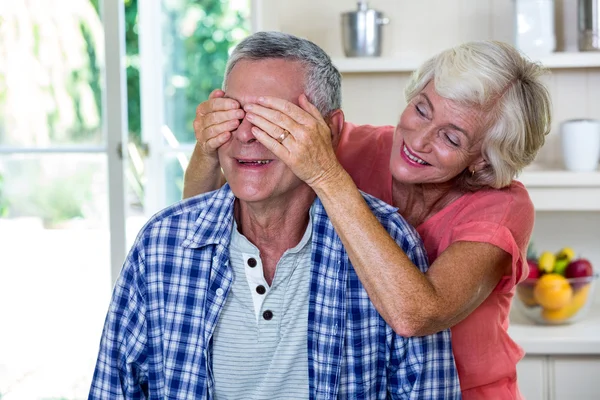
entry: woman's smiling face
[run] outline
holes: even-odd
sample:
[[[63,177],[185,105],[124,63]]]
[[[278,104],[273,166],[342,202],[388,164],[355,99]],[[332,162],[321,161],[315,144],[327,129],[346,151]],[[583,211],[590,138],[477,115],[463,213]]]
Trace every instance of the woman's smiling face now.
[[[443,183],[451,181],[466,170],[480,169],[483,165],[481,146],[484,137],[485,115],[481,110],[449,100],[437,94],[433,82],[429,82],[419,94],[414,97],[403,112],[395,131],[390,162],[390,169],[394,178],[399,182],[416,184],[427,183]]]

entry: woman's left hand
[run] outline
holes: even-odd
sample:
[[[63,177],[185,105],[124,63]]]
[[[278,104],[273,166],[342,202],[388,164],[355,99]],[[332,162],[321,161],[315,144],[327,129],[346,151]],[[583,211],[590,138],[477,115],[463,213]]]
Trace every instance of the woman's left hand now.
[[[284,163],[302,180],[312,187],[323,184],[334,178],[343,169],[337,159],[332,143],[332,134],[330,128],[314,105],[310,103],[303,93],[299,98],[299,106],[283,99],[267,96],[260,97],[257,104],[247,104],[244,108],[248,121],[253,124],[252,133],[259,141]]]

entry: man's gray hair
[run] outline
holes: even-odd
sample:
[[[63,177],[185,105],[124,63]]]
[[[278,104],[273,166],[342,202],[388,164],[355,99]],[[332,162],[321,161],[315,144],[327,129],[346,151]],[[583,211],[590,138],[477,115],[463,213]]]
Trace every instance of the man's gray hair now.
[[[223,90],[226,91],[226,84],[228,77],[236,63],[242,60],[283,59],[300,62],[305,67],[305,81],[304,90],[309,101],[326,117],[333,111],[341,108],[341,75],[332,62],[330,57],[317,45],[307,40],[293,35],[280,32],[269,31],[255,33],[242,40],[234,49],[229,58],[223,82]]]

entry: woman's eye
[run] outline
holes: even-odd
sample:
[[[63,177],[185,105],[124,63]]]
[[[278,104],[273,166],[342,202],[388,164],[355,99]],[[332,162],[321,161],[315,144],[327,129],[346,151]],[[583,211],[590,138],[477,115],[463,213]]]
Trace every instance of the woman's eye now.
[[[446,134],[446,138],[450,144],[454,146],[455,147],[459,147],[460,144],[457,139],[451,136]]]
[[[425,116],[425,109],[422,105],[418,104],[415,107],[417,111],[421,116]]]

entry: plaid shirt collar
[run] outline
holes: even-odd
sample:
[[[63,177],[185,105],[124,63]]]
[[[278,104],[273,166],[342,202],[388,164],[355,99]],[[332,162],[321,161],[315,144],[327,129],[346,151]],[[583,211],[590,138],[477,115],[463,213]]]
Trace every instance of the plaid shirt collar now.
[[[228,247],[233,225],[233,209],[236,198],[227,183],[223,187],[215,192],[214,196],[210,197],[206,205],[200,212],[195,224],[191,227],[190,232],[186,239],[182,244],[183,247],[194,248],[198,248],[213,244],[221,244]]]

